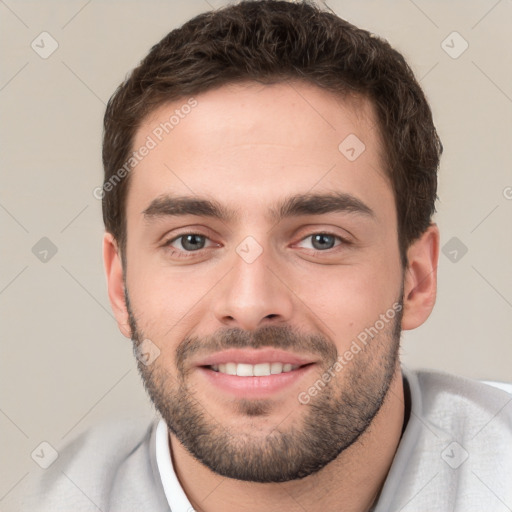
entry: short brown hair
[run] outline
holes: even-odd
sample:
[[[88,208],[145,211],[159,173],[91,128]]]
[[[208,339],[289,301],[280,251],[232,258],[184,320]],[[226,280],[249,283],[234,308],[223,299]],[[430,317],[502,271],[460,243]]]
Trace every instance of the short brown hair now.
[[[402,55],[391,47],[388,42],[306,1],[300,3],[272,0],[245,1],[197,16],[163,38],[121,84],[109,100],[104,118],[103,161],[105,174],[102,198],[103,216],[106,229],[116,239],[124,259],[127,238],[125,208],[130,174],[123,173],[123,179],[113,186],[104,187],[129,160],[136,132],[147,115],[164,104],[234,82],[253,81],[266,84],[300,80],[341,95],[355,93],[369,99],[375,108],[385,153],[385,169],[393,188],[398,220],[398,240],[403,266],[407,263],[406,250],[429,226],[435,209],[437,173],[442,146],[433,123],[431,111],[422,90]]]

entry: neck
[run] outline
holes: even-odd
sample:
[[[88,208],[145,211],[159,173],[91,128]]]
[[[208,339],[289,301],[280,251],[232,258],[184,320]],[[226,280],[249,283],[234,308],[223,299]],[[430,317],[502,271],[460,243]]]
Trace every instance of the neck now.
[[[404,398],[401,369],[398,367],[383,405],[368,429],[355,443],[345,450],[333,461],[316,473],[302,479],[281,483],[263,483],[245,482],[220,476],[193,458],[171,433],[170,440],[174,469],[185,492],[194,508],[203,512],[234,512],[242,509],[248,512],[264,510],[308,510],[308,512],[340,512],[366,512],[371,508],[384,483],[400,440],[404,417]]]

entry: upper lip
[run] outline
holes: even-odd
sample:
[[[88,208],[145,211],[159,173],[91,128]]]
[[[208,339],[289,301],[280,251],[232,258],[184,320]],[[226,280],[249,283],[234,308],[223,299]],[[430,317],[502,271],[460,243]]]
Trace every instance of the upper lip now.
[[[300,366],[316,362],[313,359],[298,355],[282,350],[265,348],[267,349],[231,349],[215,353],[202,359],[195,364],[198,366],[208,366],[233,362],[238,363],[253,364],[279,362],[285,364],[287,363]]]

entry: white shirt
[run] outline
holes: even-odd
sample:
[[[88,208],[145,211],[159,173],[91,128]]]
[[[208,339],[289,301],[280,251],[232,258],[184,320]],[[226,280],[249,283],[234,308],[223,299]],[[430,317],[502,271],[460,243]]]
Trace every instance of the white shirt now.
[[[387,512],[391,510],[412,511],[421,511],[432,510],[432,493],[438,493],[441,487],[436,480],[444,479],[447,473],[451,477],[465,464],[469,464],[470,452],[449,432],[444,432],[437,424],[430,424],[430,420],[424,416],[425,405],[417,376],[407,368],[402,367],[405,391],[410,390],[409,408],[410,412],[407,424],[384,485],[371,512]],[[174,470],[170,453],[168,430],[164,420],[160,419],[157,426],[156,439],[156,457],[163,488],[172,512],[190,512],[194,510],[180,484]],[[475,500],[475,511],[492,510],[501,510],[499,491],[488,489],[489,501],[484,504]],[[482,487],[481,491],[486,495],[484,479],[479,483],[477,479],[481,478],[477,472],[471,470],[474,477],[473,485]],[[423,452],[425,456],[418,452],[424,442],[426,436],[428,440],[429,450]],[[395,508],[398,496],[403,496],[402,509]],[[512,474],[504,475],[504,482],[508,481],[512,489]],[[502,504],[504,512],[512,510],[512,503]],[[414,468],[406,468],[415,457],[418,461]],[[509,433],[507,449],[512,453],[511,437]],[[478,508],[488,505],[492,502],[499,508]],[[411,488],[417,488],[417,493],[411,497]],[[512,410],[512,395],[507,405]],[[489,418],[483,417],[482,422],[483,427]],[[466,418],[458,418],[463,426]],[[501,388],[510,390],[510,385],[506,385]],[[450,495],[445,495],[446,501],[450,500]],[[466,442],[468,450],[471,439]],[[458,413],[455,407],[452,413]],[[482,385],[475,382],[476,387]],[[491,446],[488,454],[492,453]],[[448,487],[453,488],[452,482]]]
[[[405,389],[410,388],[410,416],[382,490],[373,512],[512,512],[512,395],[480,382],[434,371],[413,371],[402,368]],[[58,457],[48,469],[35,468],[20,484],[22,502],[17,509],[26,512],[49,512],[62,511],[85,512],[138,512],[145,510],[153,512],[193,512],[192,507],[179,482],[173,468],[166,425],[157,417],[137,416],[124,419],[117,418],[100,423],[60,445],[56,444]]]

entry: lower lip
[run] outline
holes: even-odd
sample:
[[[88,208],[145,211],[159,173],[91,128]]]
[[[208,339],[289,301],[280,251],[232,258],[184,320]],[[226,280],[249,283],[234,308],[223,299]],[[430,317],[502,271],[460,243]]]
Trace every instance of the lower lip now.
[[[198,367],[199,371],[215,386],[220,389],[233,395],[238,398],[262,398],[286,389],[296,383],[308,373],[309,373],[315,364],[310,364],[288,372],[266,376],[262,376],[244,377],[217,372],[205,367]]]

